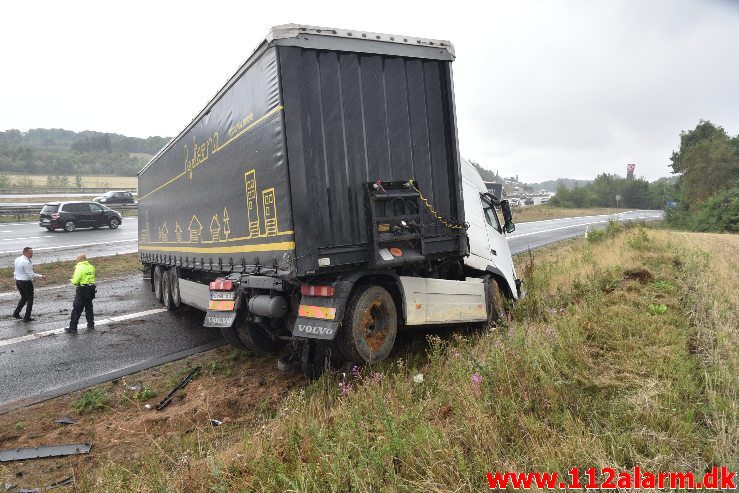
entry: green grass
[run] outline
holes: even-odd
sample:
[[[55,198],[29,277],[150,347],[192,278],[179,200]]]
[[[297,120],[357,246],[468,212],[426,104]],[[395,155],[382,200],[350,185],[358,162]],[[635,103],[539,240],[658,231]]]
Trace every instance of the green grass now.
[[[93,388],[93,389],[85,391],[80,398],[73,403],[73,406],[76,411],[81,414],[90,413],[99,410],[104,409],[108,403],[108,397],[105,391],[100,388]]]
[[[568,471],[572,466],[704,471],[707,466],[734,463],[739,455],[739,375],[736,255],[739,251],[737,237],[697,238],[688,234],[612,226],[600,241],[574,241],[519,268],[527,273],[528,296],[511,310],[509,321],[479,332],[427,337],[420,353],[414,346],[385,364],[360,369],[358,374],[329,374],[305,388],[290,392],[279,411],[263,415],[264,421],[226,435],[162,444],[171,461],[160,461],[158,452],[135,464],[109,463],[86,481],[108,491],[261,491],[349,492],[484,491],[487,471]],[[416,374],[424,374],[423,383],[413,382]]]

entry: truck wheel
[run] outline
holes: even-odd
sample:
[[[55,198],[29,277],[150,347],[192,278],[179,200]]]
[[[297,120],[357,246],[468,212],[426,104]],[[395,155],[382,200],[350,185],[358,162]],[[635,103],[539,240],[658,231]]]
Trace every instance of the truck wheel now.
[[[220,329],[223,337],[230,345],[236,348],[244,350],[248,349],[244,344],[239,337],[237,328],[232,326],[233,327],[223,327]]]
[[[171,283],[170,287],[172,296],[172,301],[176,309],[182,306],[179,282],[179,273],[180,271],[178,267],[172,267],[169,272],[171,279]]]
[[[275,341],[267,334],[265,329],[256,323],[247,321],[239,325],[238,330],[238,335],[245,348],[255,353],[262,354],[267,354],[276,352],[280,349],[282,345],[279,341]]]
[[[497,324],[497,322],[506,317],[505,304],[506,298],[503,291],[495,278],[491,277],[490,278],[487,285],[488,307],[488,318],[486,327]]]
[[[385,288],[378,286],[369,286],[353,294],[347,306],[344,323],[338,335],[338,345],[345,358],[350,361],[369,363],[374,363],[382,360],[388,356],[392,350],[397,333],[397,311],[393,298]]]
[[[301,358],[301,368],[304,375],[310,379],[316,379],[320,377],[329,366],[329,341],[309,339],[303,343]]]
[[[174,304],[172,293],[172,278],[171,271],[168,270],[164,272],[163,271],[161,283],[162,288],[162,300],[165,307],[168,311],[172,311],[176,308]]]
[[[153,283],[155,299],[160,302],[164,301],[163,300],[163,291],[162,287],[163,269],[161,265],[155,265],[152,278]]]

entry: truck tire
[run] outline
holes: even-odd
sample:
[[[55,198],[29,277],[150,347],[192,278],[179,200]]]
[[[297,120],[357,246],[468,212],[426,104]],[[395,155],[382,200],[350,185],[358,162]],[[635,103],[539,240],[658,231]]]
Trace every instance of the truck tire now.
[[[165,307],[168,311],[173,311],[176,307],[174,304],[172,293],[172,277],[171,272],[172,271],[168,270],[164,272],[163,271],[161,283],[162,289],[162,300]]]
[[[164,270],[162,266],[156,265],[153,271],[152,280],[154,292],[155,299],[160,302],[163,302],[163,296],[162,281]]]
[[[268,354],[277,352],[283,345],[281,342],[273,340],[263,327],[254,322],[247,321],[239,325],[238,330],[239,338],[246,349],[258,354]]]
[[[179,308],[182,305],[179,282],[179,277],[180,270],[178,267],[174,267],[169,270],[171,281],[171,286],[170,286],[172,297],[172,301],[174,304],[175,308]]]
[[[329,366],[329,349],[330,345],[329,341],[311,339],[307,339],[303,344],[301,355],[301,366],[302,372],[308,379],[318,379]]]
[[[360,363],[373,363],[381,361],[389,355],[393,347],[398,327],[397,310],[393,298],[385,288],[371,285],[360,289],[352,295],[346,309],[344,321],[338,335],[338,346],[343,356],[349,361]]]
[[[488,319],[486,324],[486,328],[496,324],[503,319],[507,317],[505,307],[506,297],[499,284],[494,277],[490,277],[487,282],[488,308]]]
[[[230,345],[234,347],[239,349],[244,350],[248,349],[244,344],[239,337],[237,327],[231,326],[233,327],[223,327],[220,329],[223,337]]]

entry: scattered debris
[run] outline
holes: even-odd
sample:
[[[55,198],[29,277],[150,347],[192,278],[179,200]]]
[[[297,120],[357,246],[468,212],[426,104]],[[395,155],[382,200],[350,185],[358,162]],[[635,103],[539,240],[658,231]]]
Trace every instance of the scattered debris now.
[[[414,375],[413,378],[414,383],[419,384],[423,383],[424,379],[424,375],[421,373]]]
[[[151,404],[145,404],[144,407],[148,410],[152,409],[152,408]]]
[[[212,426],[215,427],[221,426],[223,423],[222,421],[215,419],[210,419],[209,421]]]
[[[17,485],[10,483],[5,483],[4,486],[4,491],[8,492],[9,491],[13,489],[17,488]]]
[[[141,384],[139,384],[129,385],[124,383],[126,390],[133,392],[139,392],[141,389]]]
[[[91,448],[91,444],[81,443],[82,444],[60,445],[44,446],[28,448],[18,448],[14,449],[0,450],[0,462],[6,462],[31,459],[63,456],[89,453]]]
[[[35,489],[20,489],[18,493],[39,493],[41,489],[37,488],[33,488]]]
[[[182,389],[193,379],[199,374],[201,370],[201,366],[198,366],[189,373],[178,385],[174,387],[166,397],[155,406],[156,410],[161,410],[165,408],[171,401],[177,391]]]
[[[73,418],[66,416],[64,416],[54,421],[57,423],[67,425],[76,424],[76,421],[72,419]]]
[[[70,474],[70,476],[49,485],[44,489],[49,490],[64,486],[72,485],[74,480],[74,476]]]

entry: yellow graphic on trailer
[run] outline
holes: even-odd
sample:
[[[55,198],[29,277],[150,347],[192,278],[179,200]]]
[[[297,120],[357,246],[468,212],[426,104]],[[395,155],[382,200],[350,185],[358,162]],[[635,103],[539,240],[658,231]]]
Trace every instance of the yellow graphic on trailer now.
[[[190,243],[199,243],[202,230],[202,225],[198,219],[196,215],[193,215],[188,229],[190,234]]]
[[[148,209],[145,213],[146,217],[145,227],[141,233],[141,243],[148,243],[152,245],[163,245],[175,243],[206,244],[225,243],[277,236],[292,236],[294,231],[279,231],[276,191],[274,187],[263,190],[258,189],[255,169],[251,169],[244,174],[246,199],[247,227],[246,236],[232,237],[231,217],[227,207],[222,208],[222,213],[215,212],[205,234],[209,235],[209,239],[203,238],[203,226],[198,217],[193,214],[188,227],[189,236],[183,236],[183,230],[178,221],[174,221],[175,225],[174,231],[175,241],[171,241],[166,221],[158,230],[158,237],[152,239],[149,227]],[[216,248],[209,247],[208,251],[224,251],[233,252],[240,248],[249,249],[243,251],[270,251],[267,244],[261,245],[227,246]],[[270,244],[275,245],[275,249],[293,248],[294,244],[290,242]],[[153,250],[158,248],[140,246],[141,249]],[[193,247],[173,247],[169,248],[191,248]]]
[[[215,243],[220,241],[221,224],[218,218],[217,212],[213,217],[210,226],[211,242]]]
[[[181,242],[182,240],[182,231],[181,227],[177,221],[174,223],[176,224],[175,231],[176,240],[177,242]]]
[[[258,204],[258,197],[256,179],[256,174],[254,168],[245,174],[246,201],[248,221],[248,238],[260,236],[260,226]]]
[[[168,230],[167,226],[165,222],[159,231],[159,238],[160,242],[168,242]]]
[[[262,191],[262,198],[264,214],[265,228],[265,236],[275,236],[278,231],[278,226],[275,199],[275,188],[271,188],[266,190]]]
[[[227,241],[231,231],[230,228],[230,219],[228,213],[227,207],[224,207],[223,214],[223,234],[220,241],[225,242]]]

